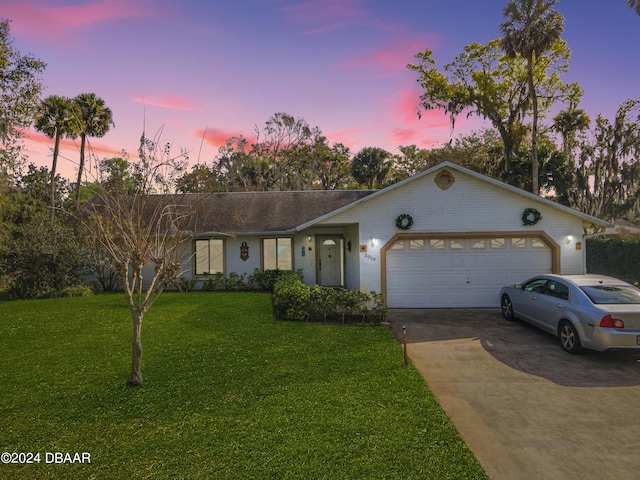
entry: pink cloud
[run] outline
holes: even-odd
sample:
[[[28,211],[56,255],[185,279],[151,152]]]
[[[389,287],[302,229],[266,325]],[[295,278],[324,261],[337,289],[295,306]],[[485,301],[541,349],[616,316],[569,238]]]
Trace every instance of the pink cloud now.
[[[100,157],[113,157],[122,155],[122,148],[117,148],[110,144],[101,140],[88,137],[87,142],[88,153],[94,154]],[[54,146],[54,140],[48,137],[42,133],[34,130],[22,130],[25,134],[28,144],[36,147],[41,146],[46,148],[50,153]],[[79,152],[80,147],[80,143],[79,139],[74,139],[62,138],[60,141],[60,151],[68,155],[69,152]]]
[[[428,123],[433,129],[450,125],[450,116],[442,110],[425,110],[420,107],[420,96],[421,92],[417,87],[412,89],[402,90],[393,96],[393,101],[396,106],[395,111],[395,117],[400,124],[407,125],[414,125],[420,123]],[[420,110],[420,116],[417,114]]]
[[[418,36],[418,37],[398,39],[384,48],[373,50],[366,52],[360,57],[341,63],[340,66],[347,69],[358,69],[367,68],[376,69],[377,73],[382,76],[392,73],[395,74],[399,71],[404,71],[409,63],[413,63],[415,54],[425,50],[427,48],[431,48],[439,42],[437,36]]]
[[[190,103],[186,97],[174,95],[169,95],[149,96],[141,95],[133,97],[131,100],[137,103],[141,103],[146,105],[176,110],[193,111],[201,111],[201,108],[197,107]]]
[[[5,3],[2,8],[2,15],[7,18],[17,18],[11,23],[12,34],[39,38],[44,37],[57,43],[64,43],[70,40],[74,31],[79,28],[94,25],[101,22],[147,16],[152,9],[147,9],[144,2],[131,2],[127,0],[101,0],[88,4],[68,6],[49,6],[42,2],[32,0],[20,1],[22,2]],[[28,19],[24,21],[19,19]]]
[[[427,126],[416,128],[398,128],[394,129],[389,133],[396,145],[401,146],[415,145],[421,148],[432,148],[442,146],[443,140],[440,136],[433,134],[438,132]]]
[[[339,29],[346,28],[351,20],[361,17],[364,13],[362,8],[363,4],[363,0],[308,0],[287,5],[280,8],[290,19],[296,23],[308,25],[307,33],[312,33],[316,34]]]
[[[241,132],[227,131],[215,128],[208,128],[194,131],[192,135],[197,138],[202,139],[208,144],[215,147],[219,147],[224,146],[229,138],[243,136],[250,144],[255,141],[254,137],[245,135]]]
[[[375,126],[377,127],[368,127],[353,129],[349,129],[326,134],[329,141],[333,143],[341,143],[349,148],[354,155],[360,149],[366,146],[363,137],[366,137],[374,132],[379,131],[384,129],[384,127]]]

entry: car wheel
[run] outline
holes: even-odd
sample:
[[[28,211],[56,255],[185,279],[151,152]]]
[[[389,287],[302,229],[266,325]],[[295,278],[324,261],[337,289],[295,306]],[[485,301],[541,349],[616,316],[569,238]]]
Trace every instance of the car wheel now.
[[[579,337],[577,331],[571,322],[565,320],[560,323],[559,328],[559,336],[562,348],[567,352],[573,354],[579,353],[582,349]]]
[[[514,321],[515,317],[512,303],[509,296],[505,294],[502,296],[501,305],[502,313],[504,318],[509,321]]]

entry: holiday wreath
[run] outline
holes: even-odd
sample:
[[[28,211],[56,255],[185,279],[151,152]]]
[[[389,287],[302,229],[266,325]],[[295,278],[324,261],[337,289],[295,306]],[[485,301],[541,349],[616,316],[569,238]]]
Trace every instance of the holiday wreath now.
[[[538,223],[541,219],[541,215],[539,211],[533,208],[528,208],[523,211],[522,218],[523,225],[534,225]]]
[[[410,229],[413,224],[413,220],[411,216],[407,214],[400,214],[396,219],[396,227],[403,230],[407,230]]]

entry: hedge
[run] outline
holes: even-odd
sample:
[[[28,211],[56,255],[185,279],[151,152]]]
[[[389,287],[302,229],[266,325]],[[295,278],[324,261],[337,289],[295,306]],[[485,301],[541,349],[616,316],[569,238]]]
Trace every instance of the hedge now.
[[[640,238],[634,237],[606,237],[587,238],[586,245],[586,262],[587,272],[607,275],[621,279],[633,284],[640,282]]]
[[[277,318],[281,319],[299,321],[337,321],[344,322],[353,321],[365,323],[380,323],[386,318],[387,310],[383,305],[382,296],[374,292],[368,294],[357,290],[353,291],[323,287],[316,284],[307,286],[298,275],[292,272],[289,274],[282,274],[275,284],[273,292],[273,305]]]

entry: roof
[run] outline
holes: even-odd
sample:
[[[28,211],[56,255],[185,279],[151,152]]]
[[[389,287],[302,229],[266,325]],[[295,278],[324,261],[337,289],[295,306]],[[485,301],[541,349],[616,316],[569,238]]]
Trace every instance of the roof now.
[[[298,225],[297,230],[302,230],[351,208],[363,202],[368,201],[396,188],[400,188],[406,184],[420,179],[435,172],[446,168],[458,171],[528,199],[579,217],[582,219],[583,227],[589,227],[593,226],[603,228],[610,226],[608,222],[598,218],[568,207],[492,178],[448,161],[446,161],[410,177],[358,200],[337,210],[329,213],[305,223]]]
[[[634,224],[623,219],[617,219],[613,221],[612,226],[605,230],[605,234],[608,235],[635,236],[640,235],[640,227]]]
[[[313,220],[335,210],[357,201],[373,193],[373,190],[311,190],[305,191],[230,192],[207,194],[197,200],[202,201],[199,211],[197,223],[193,229],[196,234],[204,234],[213,232],[232,235],[241,233],[246,234],[252,233],[257,234],[294,232],[296,226]]]

